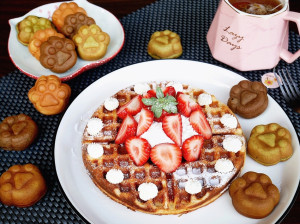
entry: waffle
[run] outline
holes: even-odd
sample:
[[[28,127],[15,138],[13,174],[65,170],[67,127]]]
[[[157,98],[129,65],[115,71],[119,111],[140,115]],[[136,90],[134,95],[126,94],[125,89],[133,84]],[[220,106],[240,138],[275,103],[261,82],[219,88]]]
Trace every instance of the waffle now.
[[[127,152],[124,144],[115,144],[114,139],[115,139],[122,120],[118,118],[116,111],[107,111],[102,103],[94,113],[91,118],[100,118],[103,122],[103,128],[100,133],[95,136],[89,135],[86,128],[83,134],[82,143],[82,151],[83,161],[91,178],[95,184],[102,192],[115,201],[133,210],[157,215],[178,214],[186,213],[207,205],[215,200],[225,192],[231,183],[239,174],[244,164],[246,148],[246,142],[240,125],[237,121],[237,128],[229,128],[224,126],[220,120],[224,114],[230,114],[235,117],[235,116],[227,106],[219,101],[212,94],[212,103],[202,107],[204,112],[211,127],[213,135],[211,139],[204,141],[203,148],[199,160],[192,162],[188,162],[184,160],[174,173],[166,173],[162,171],[149,159],[147,163],[142,166],[136,166]],[[138,187],[143,183],[153,183],[157,186],[158,192],[157,196],[147,201],[143,201],[139,196]],[[222,143],[225,137],[233,135],[240,140],[243,146],[238,152],[233,152],[225,150]],[[117,92],[113,97],[119,100],[120,107],[128,102],[136,95],[133,86]],[[124,179],[121,183],[113,184],[106,180],[106,173],[112,169],[121,170],[124,175]],[[216,161],[223,158],[232,161],[234,167],[230,172],[224,173],[216,171],[215,166]],[[103,154],[100,158],[94,159],[87,152],[87,146],[92,143],[101,143],[103,147]],[[185,186],[189,178],[199,181],[203,187],[200,193],[190,194],[186,192]],[[183,85],[183,93],[188,94],[196,100],[201,93],[205,93],[204,90],[192,88],[187,85]],[[152,83],[148,85],[154,89],[159,84],[162,88],[167,84],[162,82],[158,84]]]

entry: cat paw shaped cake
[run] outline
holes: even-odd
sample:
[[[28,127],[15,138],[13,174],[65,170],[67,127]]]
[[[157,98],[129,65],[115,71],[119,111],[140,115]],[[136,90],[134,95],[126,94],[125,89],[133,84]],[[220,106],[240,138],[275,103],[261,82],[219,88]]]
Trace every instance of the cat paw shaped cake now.
[[[152,34],[152,35],[148,44],[148,54],[152,57],[156,59],[167,59],[178,58],[182,53],[182,48],[180,36],[174,32],[173,32],[169,30],[164,30],[166,31],[158,31]]]
[[[10,116],[5,118],[0,124],[0,147],[7,150],[15,150],[20,151],[25,149],[30,145],[31,145],[37,136],[38,132],[38,127],[34,121],[28,116],[24,114],[18,114],[20,115]]]
[[[66,38],[62,38],[55,36],[51,36],[48,40],[43,43],[42,44],[40,48],[40,63],[46,68],[47,68],[56,73],[63,73],[65,72],[74,66],[77,60],[77,54],[75,48],[75,46],[72,40]]]
[[[247,172],[242,176],[238,178],[233,181],[229,188],[229,192],[234,208],[241,214],[248,217],[253,218],[259,219],[268,216],[279,202],[280,198],[280,193],[278,189],[272,182],[270,178],[266,175],[261,173],[251,172]]]
[[[5,172],[1,175],[0,180],[0,201],[4,204],[9,206],[26,207],[31,206],[41,199],[45,194],[47,190],[46,183],[40,171],[37,167],[32,164],[27,164],[23,165],[15,165],[11,167]]]
[[[85,10],[81,7],[78,6],[77,3],[73,2],[67,2],[69,3],[64,2],[66,3],[61,3],[57,9],[53,12],[52,16],[52,20],[57,29],[61,32],[66,17],[71,14],[76,14],[74,13],[80,12],[84,14],[87,14]]]
[[[65,18],[63,27],[62,28],[62,33],[67,37],[71,38],[78,32],[79,28],[83,25],[88,25],[95,24],[95,20],[93,18],[89,17],[83,13],[79,12],[78,13],[72,14],[69,15]]]
[[[77,46],[77,50],[80,57],[85,60],[96,60],[101,58],[106,54],[107,48],[110,42],[110,36],[106,33],[102,31],[100,27],[95,24],[93,24],[89,26],[85,25],[81,26],[77,33],[73,38],[73,40],[76,46]]]
[[[291,136],[290,132],[286,129],[275,123],[273,123],[266,125],[259,125],[253,128],[248,142],[248,147],[247,149],[248,155],[258,162],[264,165],[273,165],[279,162],[284,161],[288,159],[292,156],[293,152],[291,141]]]
[[[40,60],[40,48],[42,44],[43,43],[48,40],[48,38],[52,36],[56,36],[62,38],[64,38],[64,35],[60,33],[57,33],[55,29],[53,28],[49,28],[41,30],[40,30],[34,33],[29,43],[28,48],[31,54],[38,60]]]
[[[29,99],[33,104],[36,109],[41,113],[47,115],[52,115],[57,114],[63,111],[67,107],[71,93],[71,89],[69,85],[62,83],[58,77],[54,75],[48,76],[42,76],[38,78],[34,86],[29,90],[28,95]]]
[[[36,31],[43,29],[50,28],[52,28],[53,27],[51,21],[45,18],[41,18],[36,16],[30,15],[17,24],[16,28],[18,33],[18,39],[22,44],[27,45],[29,44],[30,40]]]
[[[243,80],[236,85],[231,88],[230,93],[230,97],[228,100],[227,104],[234,113],[236,113],[245,118],[252,118],[256,117],[265,111],[268,105],[267,88],[261,83],[256,81],[252,82],[247,80]]]

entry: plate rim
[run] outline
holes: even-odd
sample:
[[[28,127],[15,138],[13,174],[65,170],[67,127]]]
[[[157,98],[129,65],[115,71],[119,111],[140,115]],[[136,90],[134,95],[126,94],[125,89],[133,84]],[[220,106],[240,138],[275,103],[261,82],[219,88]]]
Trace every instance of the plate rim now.
[[[8,36],[7,47],[9,57],[13,64],[24,74],[34,79],[38,79],[40,76],[35,75],[25,70],[13,60],[13,57],[9,45],[10,47],[10,41],[12,41],[11,35],[12,36],[13,35],[12,31],[14,28],[12,24],[13,20],[20,20],[28,15],[33,11],[45,6],[57,4],[61,3],[72,2],[86,4],[95,7],[99,8],[104,11],[115,19],[115,20],[120,26],[123,35],[119,38],[122,38],[122,42],[120,46],[110,57],[93,61],[86,61],[86,63],[84,66],[80,67],[75,71],[74,72],[69,74],[62,77],[59,76],[59,75],[63,73],[56,73],[52,72],[53,74],[57,74],[60,79],[62,81],[67,81],[74,78],[79,75],[86,71],[91,69],[102,65],[110,61],[118,55],[122,49],[124,45],[125,41],[125,31],[123,26],[119,19],[112,13],[108,10],[92,3],[86,0],[70,0],[72,1],[60,2],[54,2],[42,5],[39,6],[30,10],[30,11],[23,15],[19,17],[8,19],[8,23],[10,27],[10,31]]]
[[[72,103],[75,102],[84,91],[92,85],[94,85],[98,82],[101,82],[101,80],[111,76],[116,73],[120,72],[120,70],[127,69],[131,69],[128,67],[130,67],[146,63],[162,63],[167,62],[174,61],[174,59],[166,59],[168,60],[150,61],[146,61],[137,63],[127,66],[118,69],[111,72],[96,80],[87,87],[76,97]],[[55,168],[61,189],[64,194],[64,196],[67,200],[69,204],[72,204],[72,208],[74,208],[76,212],[78,212],[79,213],[81,218],[83,218],[87,223],[88,221],[79,211],[72,203],[69,199],[66,192],[61,183],[58,172],[57,167],[57,162],[56,157],[57,153],[56,146],[58,134],[58,131],[56,137],[55,139],[54,156],[54,158]],[[297,199],[300,189],[300,175],[299,177],[298,184],[296,190],[290,203],[287,208],[283,211],[282,212],[280,217],[277,217],[276,223],[280,223],[286,216],[287,215]],[[225,70],[233,75],[237,76],[241,79],[246,79],[246,78],[239,74],[235,72],[217,65],[210,64],[205,62],[201,62],[193,60],[190,60],[176,59],[177,63],[178,61],[185,62],[193,62],[201,64],[205,64],[207,66],[211,66],[218,69]],[[295,134],[299,141],[299,136],[298,136],[294,125],[291,121],[291,120],[280,105],[280,104],[276,102],[274,98],[268,94],[268,96],[272,98],[272,99],[282,110],[288,119],[288,120],[294,129]],[[63,117],[62,117],[61,121],[65,118]],[[60,123],[59,125],[57,131],[60,127]]]

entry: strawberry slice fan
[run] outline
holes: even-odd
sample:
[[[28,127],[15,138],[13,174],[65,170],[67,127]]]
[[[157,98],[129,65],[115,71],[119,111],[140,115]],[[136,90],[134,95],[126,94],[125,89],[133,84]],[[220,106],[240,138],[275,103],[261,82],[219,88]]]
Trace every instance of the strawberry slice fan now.
[[[201,106],[187,95],[182,92],[176,92],[173,86],[169,86],[162,90],[159,86],[155,90],[151,89],[145,94],[136,96],[116,111],[119,118],[123,119],[114,143],[121,144],[125,143],[125,147],[130,157],[137,166],[143,166],[149,159],[163,171],[167,173],[174,172],[180,165],[183,159],[187,161],[194,161],[198,160],[203,146],[204,140],[212,138],[212,131],[204,113],[203,112]],[[148,131],[154,121],[161,123],[162,130],[172,142],[165,142],[151,146],[147,140],[141,136]],[[182,142],[182,132],[183,128],[182,121],[182,116],[188,118],[190,124],[197,134],[193,135]]]

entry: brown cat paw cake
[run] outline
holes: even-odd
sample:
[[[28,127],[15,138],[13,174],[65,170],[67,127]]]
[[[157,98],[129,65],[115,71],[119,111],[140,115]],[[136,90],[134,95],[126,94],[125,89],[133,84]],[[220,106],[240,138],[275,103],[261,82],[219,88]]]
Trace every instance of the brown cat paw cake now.
[[[57,36],[61,38],[65,37],[64,36],[63,34],[59,33],[58,34],[54,28],[48,28],[46,29],[40,30],[34,33],[29,43],[28,48],[31,54],[38,60],[40,59],[40,48],[43,42],[47,41],[49,37],[53,36]]]
[[[41,65],[47,68],[56,73],[63,73],[67,71],[74,66],[77,60],[77,55],[73,41],[67,38],[61,38],[56,36],[52,36],[48,38],[48,40],[42,43],[40,49],[40,61]]]
[[[28,116],[24,114],[18,114],[20,115],[10,116],[5,118],[0,124],[0,148],[2,148],[8,150],[16,150],[18,151],[26,149],[35,139],[38,133],[38,127],[34,121]]]
[[[252,118],[256,117],[265,111],[268,105],[267,88],[261,83],[256,81],[252,82],[247,80],[243,80],[236,85],[231,88],[230,93],[230,97],[228,100],[227,104],[234,113],[236,113],[245,118]]]
[[[232,199],[232,203],[235,209],[241,214],[248,217],[253,218],[259,219],[268,216],[279,202],[280,198],[280,193],[278,189],[272,182],[270,178],[266,175],[261,173],[251,172],[246,172],[243,176],[238,178],[233,181],[229,188],[229,193]]]
[[[148,44],[148,54],[152,57],[156,59],[167,59],[178,58],[182,53],[182,48],[180,36],[174,32],[173,32],[169,30],[164,30],[166,31],[158,31],[152,34],[152,35]]]
[[[93,18],[89,17],[83,13],[81,12],[77,12],[79,13],[71,14],[69,15],[65,18],[63,27],[62,28],[62,33],[67,37],[71,38],[78,32],[79,28],[83,25],[88,25],[95,24],[95,22]]]
[[[11,167],[5,172],[1,175],[0,180],[0,201],[4,204],[10,206],[27,207],[31,206],[41,199],[45,194],[47,189],[45,181],[40,171],[37,167],[32,164],[27,164],[23,165],[15,165]]]
[[[281,161],[284,161],[288,159],[292,156],[293,152],[291,141],[291,135],[289,131],[285,128],[281,127],[280,124],[272,123],[267,125],[259,125],[253,128],[248,142],[248,147],[247,149],[248,155],[258,162],[264,165],[272,165],[276,164]]]

